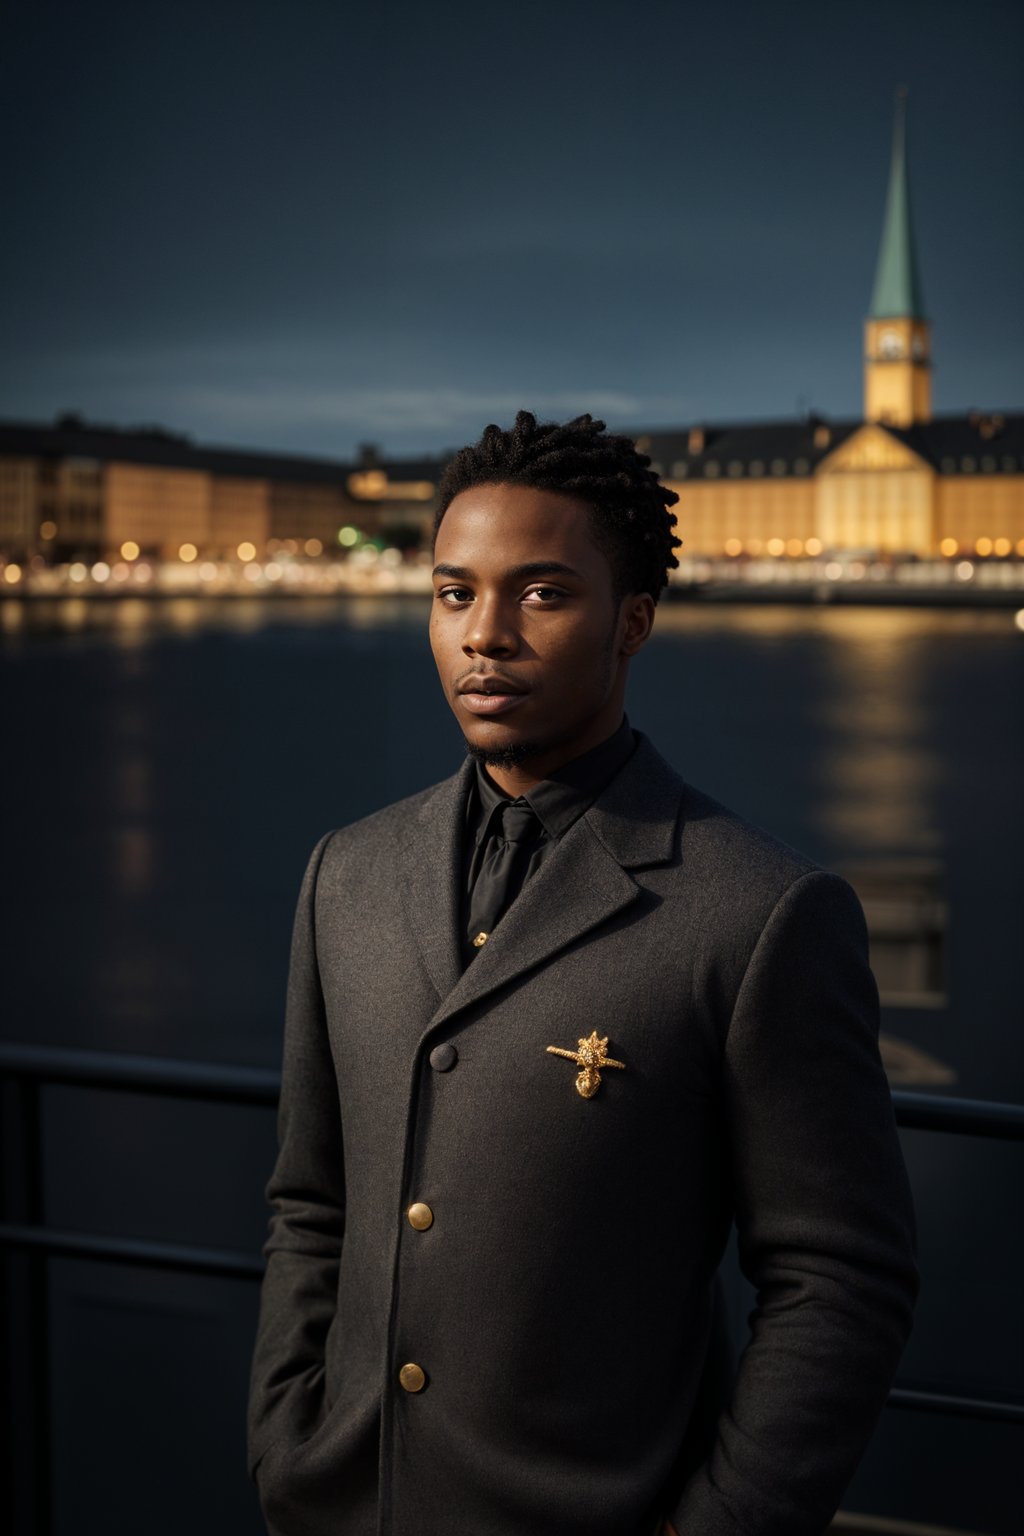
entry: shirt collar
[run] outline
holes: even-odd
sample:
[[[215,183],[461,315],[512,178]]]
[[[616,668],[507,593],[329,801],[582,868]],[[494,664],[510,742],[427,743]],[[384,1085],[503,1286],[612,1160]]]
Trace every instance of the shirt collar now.
[[[636,740],[627,716],[623,715],[622,721],[614,733],[599,744],[563,765],[528,791],[524,797],[538,817],[549,837],[559,839],[591,804],[633,753]],[[480,806],[479,839],[487,835],[496,807],[513,799],[495,785],[480,762],[476,763],[476,788]]]

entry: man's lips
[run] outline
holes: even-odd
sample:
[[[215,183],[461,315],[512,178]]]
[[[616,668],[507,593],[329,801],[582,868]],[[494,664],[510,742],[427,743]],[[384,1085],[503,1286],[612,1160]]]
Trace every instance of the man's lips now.
[[[527,695],[527,690],[505,678],[492,674],[477,674],[466,678],[458,685],[457,692],[460,700],[471,713],[490,716],[501,714],[516,707]]]
[[[522,693],[486,693],[470,691],[464,691],[459,694],[460,701],[467,709],[476,714],[491,716],[505,713],[522,703],[527,696]]]

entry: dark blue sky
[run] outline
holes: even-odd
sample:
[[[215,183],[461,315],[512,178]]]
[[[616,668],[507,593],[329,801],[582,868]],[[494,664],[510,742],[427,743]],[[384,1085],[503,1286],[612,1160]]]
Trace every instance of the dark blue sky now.
[[[1024,7],[999,0],[790,4],[549,3],[344,5],[336,0],[150,5],[8,3],[0,75],[5,153],[0,304],[0,415],[43,419],[66,407],[117,424],[156,422],[214,441],[345,455],[365,439],[396,452],[453,447],[523,406],[560,418],[588,408],[619,428],[792,415],[799,407],[852,416],[860,412],[861,342],[884,206],[894,87],[909,85],[911,183],[926,304],[934,326],[936,410],[1024,406]]]

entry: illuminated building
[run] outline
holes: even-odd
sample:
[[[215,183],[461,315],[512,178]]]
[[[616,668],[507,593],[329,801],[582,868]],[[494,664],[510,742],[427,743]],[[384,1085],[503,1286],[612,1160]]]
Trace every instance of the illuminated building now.
[[[131,543],[137,555],[175,560],[183,547],[194,549],[200,558],[238,558],[239,548],[251,545],[257,557],[285,543],[298,549],[315,540],[326,552],[337,551],[339,529],[353,525],[364,535],[407,544],[421,539],[429,523],[438,463],[431,460],[427,477],[421,463],[385,474],[368,448],[357,463],[208,447],[162,429],[122,429],[92,425],[71,414],[51,425],[0,422],[0,556],[13,561],[40,555],[49,563],[110,558]]]
[[[987,412],[934,416],[931,409],[931,335],[924,309],[912,224],[905,136],[905,95],[898,98],[886,212],[864,342],[864,419],[834,422],[815,415],[799,420],[744,424],[693,425],[681,431],[651,431],[636,440],[681,498],[676,513],[685,555],[795,555],[853,551],[895,556],[1024,555],[1024,413]]]

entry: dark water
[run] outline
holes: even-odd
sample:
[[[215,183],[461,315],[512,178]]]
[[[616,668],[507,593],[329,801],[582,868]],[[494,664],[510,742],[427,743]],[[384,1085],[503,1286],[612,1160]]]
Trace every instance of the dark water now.
[[[321,833],[453,772],[462,755],[425,643],[426,605],[418,600],[239,600],[0,605],[3,634],[3,1036],[12,1039],[276,1066],[292,909],[307,855]],[[1024,636],[1008,613],[671,606],[659,614],[656,639],[634,665],[628,713],[686,778],[827,864],[898,857],[936,861],[948,910],[944,1007],[886,1010],[885,1027],[951,1068],[955,1094],[1024,1101],[1021,974],[1024,933],[1024,824],[1020,812],[1024,735]],[[147,1403],[187,1465],[213,1483],[210,1531],[259,1529],[241,1468],[240,1425],[255,1297],[246,1285],[203,1283],[60,1260],[52,1266],[57,1530],[136,1531],[132,1490],[161,1489],[150,1532],[196,1527],[188,1478],[167,1486],[167,1466],[123,1404]],[[49,1089],[46,1108],[49,1220],[70,1226],[256,1250],[264,1232],[262,1188],[273,1152],[272,1115]],[[903,1138],[918,1201],[925,1286],[904,1377],[961,1392],[1011,1393],[1024,1387],[1020,1322],[1019,1149],[912,1132]],[[1015,1530],[1013,1431],[889,1412],[846,1506],[993,1533]],[[126,1486],[102,1471],[104,1412],[115,1415],[134,1452]],[[180,1373],[187,1356],[219,1385],[186,1411],[196,1382]]]

